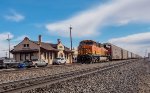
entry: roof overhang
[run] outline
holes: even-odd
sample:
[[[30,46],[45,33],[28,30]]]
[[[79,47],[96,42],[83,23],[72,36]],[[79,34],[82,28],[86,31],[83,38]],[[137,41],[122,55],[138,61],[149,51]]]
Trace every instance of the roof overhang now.
[[[40,50],[36,49],[27,49],[25,50],[12,50],[9,52],[14,53],[25,53],[34,52],[38,52]]]
[[[74,51],[68,50],[64,50],[65,53],[74,53]]]

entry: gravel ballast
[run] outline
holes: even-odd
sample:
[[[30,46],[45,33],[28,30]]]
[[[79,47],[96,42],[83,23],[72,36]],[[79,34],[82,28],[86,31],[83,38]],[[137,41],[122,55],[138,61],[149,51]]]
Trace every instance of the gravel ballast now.
[[[42,93],[81,93],[150,93],[150,62],[138,61],[131,63],[124,66],[123,66],[109,70],[88,75],[89,76],[84,76],[69,80],[61,82],[47,86],[40,88],[34,90],[27,93],[37,93],[35,92]]]
[[[51,65],[48,67],[33,68],[29,69],[25,70],[27,69],[22,69],[15,71],[1,71],[0,74],[0,84],[5,83],[17,81],[22,80],[34,78],[39,77],[50,75],[54,75],[56,74],[63,73],[71,71],[79,70],[89,68],[98,67],[102,67],[108,65],[119,63],[121,61],[113,61],[111,62],[98,63],[92,64],[75,64],[59,65]]]

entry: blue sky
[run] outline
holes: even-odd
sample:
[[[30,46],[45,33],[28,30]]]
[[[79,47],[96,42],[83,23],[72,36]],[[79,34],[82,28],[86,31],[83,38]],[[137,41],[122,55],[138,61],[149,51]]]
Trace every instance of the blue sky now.
[[[0,36],[4,38],[0,38],[1,49],[0,53],[3,57],[6,53],[2,50],[7,50],[7,43],[6,39],[8,33],[12,39],[11,44],[12,46],[18,43],[26,36],[33,40],[37,40],[39,34],[43,35],[42,36],[42,40],[46,42],[50,42],[55,43],[58,38],[62,40],[63,44],[69,47],[70,46],[69,39],[69,26],[72,25],[73,45],[74,47],[78,47],[79,41],[86,39],[91,39],[100,42],[104,43],[106,42],[110,42],[126,49],[135,53],[142,55],[144,55],[146,49],[148,52],[150,44],[147,43],[150,39],[149,33],[150,29],[150,11],[149,13],[150,5],[149,7],[150,1],[148,0],[91,0],[0,0]]]
[[[55,42],[57,38],[68,39],[68,38],[63,37],[63,38],[56,35],[56,36],[49,34],[43,26],[47,23],[55,22],[61,20],[62,20],[74,15],[74,14],[87,9],[90,7],[91,7],[98,3],[102,3],[98,1],[100,0],[96,0],[92,2],[90,1],[92,0],[83,0],[79,2],[75,0],[52,0],[38,0],[38,3],[37,0],[12,0],[1,0],[0,3],[0,10],[1,14],[0,21],[0,28],[1,26],[0,32],[2,33],[8,31],[12,33],[16,37],[22,35],[26,35],[30,37],[31,38],[36,40],[38,35],[41,34],[43,35],[43,39],[46,41],[50,41]],[[4,16],[9,15],[13,15],[12,11],[14,11],[24,16],[24,19],[19,21],[20,22],[15,22],[10,19],[11,20],[6,20],[4,17]],[[67,28],[66,30],[68,30]],[[34,34],[34,38],[33,36]]]

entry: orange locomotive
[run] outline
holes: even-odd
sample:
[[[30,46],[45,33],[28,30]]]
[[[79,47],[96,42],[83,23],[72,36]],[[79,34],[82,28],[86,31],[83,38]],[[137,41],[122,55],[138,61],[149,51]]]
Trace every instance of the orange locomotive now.
[[[108,61],[108,50],[105,49],[102,44],[96,42],[92,40],[84,40],[80,42],[78,49],[78,57],[77,58],[78,62],[82,63],[86,62],[87,63],[97,62],[104,61]]]

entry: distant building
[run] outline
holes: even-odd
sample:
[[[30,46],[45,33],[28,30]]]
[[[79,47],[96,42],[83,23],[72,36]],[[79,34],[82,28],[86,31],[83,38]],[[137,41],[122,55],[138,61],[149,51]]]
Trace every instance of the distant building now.
[[[150,53],[148,53],[148,57],[150,60]]]
[[[18,44],[19,45],[14,46],[14,48],[15,49],[11,50],[11,53],[13,54],[13,58],[17,61],[31,60],[36,59],[42,59],[49,63],[50,64],[52,64],[54,58],[61,57],[65,58],[67,62],[68,63],[72,63],[72,54],[73,52],[68,48],[64,46],[60,40],[60,39],[57,40],[57,44],[48,43],[44,42],[41,41],[41,35],[39,35],[39,40],[37,41],[33,41],[31,40],[27,37],[25,37],[23,41]]]

